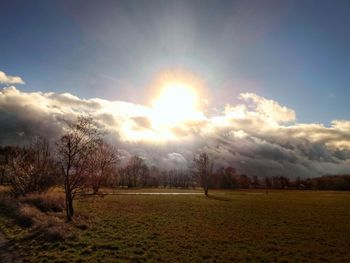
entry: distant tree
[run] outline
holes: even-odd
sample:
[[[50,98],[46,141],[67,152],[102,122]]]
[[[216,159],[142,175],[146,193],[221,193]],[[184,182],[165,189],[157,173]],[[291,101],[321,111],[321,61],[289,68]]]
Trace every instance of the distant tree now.
[[[144,163],[141,167],[140,172],[140,185],[141,187],[145,187],[149,186],[150,180],[150,171],[148,166]]]
[[[222,167],[216,170],[211,179],[210,187],[225,189],[232,189],[237,187],[237,178],[238,176],[234,167],[230,166],[226,167],[227,168]]]
[[[211,188],[226,188],[224,187],[225,169],[222,167],[213,172],[213,174],[210,179],[209,186]]]
[[[225,168],[224,172],[225,176],[223,182],[223,183],[225,186],[225,188],[231,188],[229,189],[236,188],[237,186],[237,178],[238,176],[235,168],[231,166],[229,166]]]
[[[188,188],[193,185],[193,179],[191,174],[190,171],[186,170],[180,170],[179,173],[179,186],[183,188]]]
[[[249,188],[251,184],[251,180],[247,175],[243,174],[239,176],[239,184],[240,188],[247,189]]]
[[[149,170],[143,159],[137,156],[132,156],[134,157],[131,157],[127,165],[124,170],[125,175],[127,179],[127,186],[130,187],[134,187],[138,186],[141,182],[141,184],[146,184],[149,174]]]
[[[201,186],[203,187],[205,195],[208,196],[209,185],[211,177],[213,173],[213,163],[210,159],[207,153],[202,153],[195,157],[194,158],[194,174],[198,180]]]
[[[92,117],[83,116],[79,116],[75,123],[68,123],[68,131],[61,137],[57,143],[57,152],[64,177],[64,182],[67,220],[71,221],[74,214],[73,201],[79,191],[85,186],[88,172],[89,172],[89,165],[90,155],[93,154],[100,139],[101,133],[94,124]]]
[[[168,170],[167,173],[167,181],[170,188],[176,187],[174,186],[176,185],[175,178],[175,171],[173,170]]]
[[[46,191],[57,182],[57,175],[56,164],[51,154],[48,141],[42,137],[36,137],[31,143],[29,147],[17,148],[12,148],[6,164],[8,172],[8,179],[10,183],[12,192],[15,196],[21,195],[25,195],[29,193],[41,193]]]
[[[312,180],[309,178],[305,178],[307,179],[302,180],[302,188],[305,189],[311,189],[312,187]]]
[[[270,177],[266,177],[265,176],[264,181],[266,192],[267,195],[268,193],[268,189],[271,189],[272,187],[272,181]]]
[[[160,185],[161,179],[161,173],[157,167],[155,166],[151,166],[150,171],[150,173],[149,186],[158,187]]]
[[[119,167],[116,172],[116,186],[118,187],[122,187],[126,185],[125,181],[126,183],[125,168],[123,167]]]
[[[299,175],[295,180],[295,185],[297,189],[300,189],[301,187],[301,180]]]
[[[257,176],[253,176],[252,183],[253,188],[259,188],[260,184],[259,178]]]
[[[273,176],[272,179],[272,188],[275,189],[282,189],[283,187],[283,181],[281,180],[281,176]]]
[[[290,186],[290,182],[289,178],[282,176],[280,176],[281,186],[282,189],[289,188]]]
[[[162,171],[161,172],[160,176],[161,180],[161,184],[164,188],[169,187],[170,187],[170,185],[168,177],[168,171],[164,170]]]
[[[317,177],[307,180],[311,181],[311,186],[313,189],[330,190],[350,190],[350,175],[328,175],[326,176]]]
[[[117,149],[102,140],[97,141],[93,151],[88,157],[88,163],[87,161],[88,169],[88,186],[92,188],[93,194],[97,194],[102,183],[110,176],[114,173],[116,169],[116,165],[120,159]]]

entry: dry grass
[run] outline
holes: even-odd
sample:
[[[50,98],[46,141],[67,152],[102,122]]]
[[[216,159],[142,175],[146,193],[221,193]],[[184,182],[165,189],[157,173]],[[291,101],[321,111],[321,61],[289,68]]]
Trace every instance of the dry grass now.
[[[40,211],[45,212],[62,212],[64,209],[65,204],[64,201],[64,197],[63,195],[55,194],[32,194],[26,196],[19,199],[20,202],[28,204],[33,206],[39,209]]]
[[[76,201],[77,216],[72,224],[64,223],[63,218],[58,217],[58,223],[40,219],[43,214],[51,218],[62,213],[43,213],[38,208],[32,216],[34,222],[29,231],[7,224],[7,236],[13,240],[13,248],[26,262],[186,262],[346,262],[350,256],[350,193],[346,192],[316,191],[272,191],[268,194],[258,191],[211,191],[209,199],[203,196],[108,196],[104,198],[89,198]],[[57,232],[75,235],[72,237],[64,237],[56,236]],[[37,218],[41,220],[39,225]]]
[[[72,230],[73,226],[71,226],[65,222],[65,214],[63,213],[64,207],[64,200],[62,194],[53,193],[49,194],[34,194],[16,199],[8,197],[1,197],[0,202],[1,215],[6,218],[9,223],[12,221],[21,227],[28,228],[29,232],[26,232],[27,236],[23,236],[24,240],[29,239],[54,242],[57,241],[61,241],[75,238],[74,230]]]

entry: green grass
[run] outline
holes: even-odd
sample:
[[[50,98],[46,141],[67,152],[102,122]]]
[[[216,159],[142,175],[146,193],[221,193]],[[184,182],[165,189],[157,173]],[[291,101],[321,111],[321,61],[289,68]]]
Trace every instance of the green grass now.
[[[29,262],[125,262],[204,262],[347,262],[350,256],[350,192],[310,191],[273,191],[266,195],[263,191],[211,191],[213,198],[197,195],[144,196],[114,195],[84,199],[76,202],[77,224],[84,224],[88,227],[85,231],[73,226],[76,238],[60,242],[46,242],[25,238],[30,234],[30,230],[21,228],[12,223],[10,218],[0,212],[0,228],[12,242],[11,249],[23,259]]]

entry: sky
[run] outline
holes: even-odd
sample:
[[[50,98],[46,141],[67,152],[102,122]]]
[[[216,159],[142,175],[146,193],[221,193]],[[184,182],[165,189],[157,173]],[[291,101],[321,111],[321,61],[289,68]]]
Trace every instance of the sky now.
[[[314,122],[328,124],[334,119],[345,119],[349,117],[350,81],[350,33],[348,29],[350,22],[350,5],[349,1],[199,1],[12,1],[1,0],[0,13],[0,70],[13,75],[20,75],[27,84],[20,88],[25,91],[42,91],[69,92],[83,98],[101,97],[105,99],[124,100],[140,103],[148,103],[147,88],[158,72],[165,69],[180,68],[197,74],[206,84],[210,92],[207,99],[213,107],[236,102],[240,92],[253,92],[280,102],[297,111],[297,120],[301,122]]]
[[[276,1],[106,1],[34,1],[0,0],[0,144],[21,144],[39,134],[55,141],[63,132],[63,118],[72,120],[81,114],[91,114],[100,127],[108,131],[108,140],[118,146],[126,158],[136,154],[153,164],[166,168],[187,167],[195,152],[204,151],[209,152],[218,166],[233,165],[241,172],[250,175],[262,175],[315,176],[324,174],[350,173],[350,64],[349,1]]]

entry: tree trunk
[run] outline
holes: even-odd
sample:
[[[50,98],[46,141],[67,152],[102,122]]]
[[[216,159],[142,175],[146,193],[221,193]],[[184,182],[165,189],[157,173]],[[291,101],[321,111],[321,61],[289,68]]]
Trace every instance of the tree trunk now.
[[[73,198],[69,199],[69,209],[71,217],[73,217],[74,213],[73,204],[73,199],[71,199]]]
[[[71,221],[72,218],[70,213],[69,206],[69,200],[68,193],[66,190],[65,203],[66,213],[67,221]]]
[[[1,172],[0,185],[3,185],[4,184],[5,172],[3,169]]]
[[[68,204],[68,200],[66,196],[66,215],[67,221],[71,221],[72,219],[68,206],[70,206]]]
[[[72,197],[67,192],[66,194],[66,209],[67,221],[71,221],[74,214],[73,203]]]
[[[208,186],[204,186],[204,191],[206,196],[208,196]]]
[[[66,211],[67,221],[71,221],[74,214],[73,203],[73,199],[72,194],[68,186],[66,184],[65,189],[66,187],[65,191],[66,197],[65,195]]]

